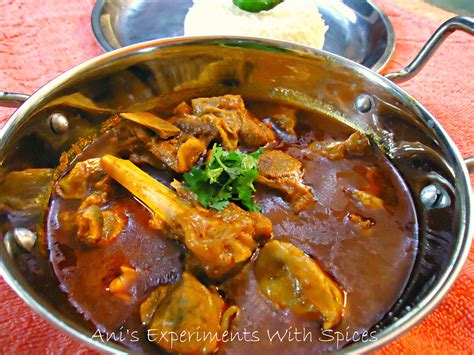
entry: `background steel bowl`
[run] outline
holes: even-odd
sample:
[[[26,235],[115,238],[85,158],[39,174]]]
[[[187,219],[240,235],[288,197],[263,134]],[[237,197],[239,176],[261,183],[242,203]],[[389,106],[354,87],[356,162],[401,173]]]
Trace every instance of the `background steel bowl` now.
[[[324,50],[352,60],[376,71],[380,70],[386,65],[394,51],[395,43],[395,36],[391,22],[381,9],[376,4],[369,0],[318,0],[318,9],[329,28],[326,34]],[[183,36],[184,20],[189,8],[193,5],[193,0],[97,0],[92,13],[92,28],[98,42],[103,49],[107,51],[142,42],[156,39]]]

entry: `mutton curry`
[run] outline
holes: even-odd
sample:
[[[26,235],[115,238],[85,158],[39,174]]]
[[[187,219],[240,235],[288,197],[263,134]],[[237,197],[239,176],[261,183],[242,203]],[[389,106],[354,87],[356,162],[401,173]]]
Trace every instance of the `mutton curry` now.
[[[123,113],[114,118],[111,127],[89,144],[65,170],[53,186],[46,223],[46,232],[51,262],[62,289],[76,309],[102,332],[127,331],[124,344],[136,351],[159,351],[189,353],[219,352],[237,355],[249,351],[263,353],[307,353],[336,350],[376,324],[397,300],[411,272],[417,249],[417,227],[415,211],[406,185],[385,156],[366,136],[326,117],[276,102],[244,100],[237,94],[219,97],[199,98],[179,104],[172,112],[159,114],[148,112]],[[288,336],[296,332],[311,333],[302,342]],[[343,341],[333,335],[337,332],[346,334]],[[185,334],[176,341],[175,334]]]

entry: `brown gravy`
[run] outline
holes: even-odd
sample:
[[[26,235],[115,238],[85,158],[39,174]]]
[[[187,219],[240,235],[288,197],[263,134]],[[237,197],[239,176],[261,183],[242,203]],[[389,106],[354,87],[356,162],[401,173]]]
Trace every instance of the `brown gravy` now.
[[[295,214],[288,203],[275,191],[258,185],[256,199],[262,207],[262,213],[272,221],[274,238],[291,242],[316,260],[337,282],[346,293],[346,310],[342,322],[332,330],[322,333],[319,323],[303,320],[286,311],[278,310],[260,294],[251,268],[245,268],[237,278],[227,281],[221,288],[226,300],[240,308],[240,315],[232,324],[233,341],[222,342],[219,352],[231,354],[240,354],[249,351],[269,354],[278,349],[279,353],[302,354],[334,350],[353,340],[359,339],[361,334],[368,330],[382,318],[399,297],[412,269],[417,249],[417,223],[415,209],[406,185],[385,156],[375,146],[366,156],[332,161],[304,148],[311,141],[342,141],[351,133],[350,129],[337,122],[310,112],[304,112],[299,115],[297,140],[278,144],[278,148],[299,159],[304,165],[305,183],[313,188],[317,203],[308,210]],[[162,236],[148,226],[149,211],[123,189],[118,199],[109,203],[125,205],[128,211],[128,226],[113,243],[103,248],[88,247],[81,244],[70,231],[64,230],[58,222],[58,214],[78,208],[80,201],[65,200],[52,195],[46,226],[50,259],[63,291],[69,295],[70,302],[100,331],[122,335],[124,344],[135,350],[160,352],[160,348],[147,341],[146,331],[140,324],[138,309],[141,303],[153,289],[159,285],[174,283],[183,272],[185,249],[177,242]],[[117,275],[120,265],[126,263],[140,272],[131,292],[134,301],[126,302],[110,294],[106,287]],[[347,193],[347,189],[370,189],[376,186],[385,203],[385,208],[373,209],[360,205]],[[113,144],[107,145],[107,136],[85,149],[82,159],[115,152]],[[356,214],[374,222],[369,233],[361,232],[360,227],[351,221],[350,214]],[[155,178],[168,183],[176,176],[168,172],[147,169]],[[266,104],[252,101],[247,108],[261,119]],[[377,336],[366,332],[365,340]],[[366,174],[369,170],[376,171],[375,175]]]

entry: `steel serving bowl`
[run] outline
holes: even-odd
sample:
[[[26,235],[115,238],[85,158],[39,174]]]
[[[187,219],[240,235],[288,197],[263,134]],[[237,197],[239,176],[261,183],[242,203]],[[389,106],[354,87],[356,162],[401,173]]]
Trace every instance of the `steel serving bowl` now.
[[[158,40],[123,48],[97,57],[66,72],[40,89],[31,96],[0,92],[0,104],[19,107],[0,132],[0,147],[1,177],[8,171],[27,168],[56,167],[60,155],[76,141],[85,121],[95,129],[113,112],[167,108],[192,97],[230,93],[286,101],[328,114],[370,134],[384,150],[408,184],[415,201],[419,223],[420,246],[415,266],[401,297],[386,316],[375,327],[377,340],[373,342],[355,342],[345,347],[344,351],[372,351],[397,338],[429,314],[451,288],[469,252],[472,232],[471,190],[468,169],[473,169],[473,159],[464,161],[454,143],[435,118],[418,102],[393,82],[407,79],[417,72],[440,43],[455,29],[474,34],[474,21],[466,17],[455,17],[441,26],[412,64],[400,72],[384,77],[356,63],[332,54],[285,42],[243,38],[182,38]],[[114,353],[128,351],[120,344],[96,341],[91,338],[94,331],[76,312],[58,288],[49,266],[46,248],[40,237],[33,247],[34,232],[23,229],[19,241],[27,241],[23,253],[35,253],[45,267],[42,278],[50,275],[51,279],[39,280],[21,265],[21,258],[12,251],[11,232],[2,218],[0,229],[5,242],[0,245],[0,266],[3,277],[28,305],[50,322],[87,344],[100,350]],[[92,123],[84,112],[94,112],[96,119]],[[14,227],[29,227],[18,222]]]
[[[329,28],[325,36],[324,50],[352,60],[376,71],[380,71],[388,62],[394,52],[395,36],[391,22],[382,9],[370,0],[345,0],[341,1],[327,0],[319,0],[316,7]],[[91,18],[93,32],[99,44],[105,51],[109,51],[141,42],[163,38],[182,36],[184,31],[183,25],[186,14],[193,5],[193,0],[97,0],[94,6]]]

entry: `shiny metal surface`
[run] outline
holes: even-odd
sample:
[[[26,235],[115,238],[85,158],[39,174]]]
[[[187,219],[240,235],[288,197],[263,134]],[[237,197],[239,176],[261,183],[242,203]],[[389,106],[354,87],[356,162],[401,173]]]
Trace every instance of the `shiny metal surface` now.
[[[439,27],[415,58],[409,65],[400,71],[388,74],[385,77],[397,83],[405,82],[415,76],[425,65],[440,45],[453,33],[458,30],[474,35],[474,19],[466,16],[457,16],[447,21]]]
[[[466,165],[469,172],[470,173],[474,173],[474,157],[470,157],[465,160]]]
[[[357,96],[354,106],[361,113],[366,113],[370,111],[373,105],[373,101],[370,95],[364,94]]]
[[[451,12],[463,15],[474,16],[474,2],[471,0],[426,0],[430,3]]]
[[[32,251],[37,239],[37,234],[28,229],[19,227],[21,228],[14,228],[12,231],[13,237],[18,244],[20,246],[27,251],[30,252]]]
[[[212,37],[204,39],[175,38],[134,45],[97,57],[70,70],[41,88],[16,111],[0,132],[0,158],[3,173],[17,169],[18,157],[22,157],[21,167],[39,168],[57,166],[60,154],[77,141],[77,127],[91,120],[81,120],[81,115],[94,115],[97,124],[107,119],[110,113],[122,111],[159,110],[196,96],[232,93],[282,100],[322,112],[349,125],[372,133],[386,149],[393,163],[412,189],[420,218],[420,237],[422,242],[417,264],[402,296],[391,312],[375,326],[378,341],[368,343],[353,343],[342,351],[370,352],[397,338],[428,315],[449,291],[469,253],[472,233],[472,209],[471,184],[466,166],[456,146],[435,118],[416,100],[392,82],[365,67],[330,53],[284,42],[257,39]],[[114,353],[127,351],[124,347],[110,342],[101,342],[90,338],[94,332],[73,310],[59,305],[57,299],[46,296],[39,285],[32,284],[4,247],[0,247],[0,270],[5,279],[27,304],[53,324],[99,350]],[[440,184],[449,195],[452,203],[447,207],[434,210],[426,209],[418,198],[422,189],[432,183]],[[48,123],[50,115],[60,109],[63,113],[73,111],[78,118],[64,135],[59,136],[52,132]],[[357,97],[369,93],[373,99],[373,109],[367,113],[360,113],[354,106]],[[46,160],[28,159],[29,151],[47,148]],[[32,141],[32,132],[37,134]]]
[[[0,92],[0,106],[7,107],[16,108],[18,107],[29,98],[29,95],[17,93],[7,92]]]
[[[64,133],[68,130],[69,126],[69,122],[65,115],[64,114],[55,112],[56,113],[51,114],[50,119],[51,128],[55,133],[60,134]]]
[[[34,247],[37,240],[37,236],[36,233],[26,228],[18,227],[10,230],[5,233],[4,240],[4,245],[7,252],[12,258],[16,257],[20,254],[27,252],[32,252]]]
[[[393,28],[389,20],[379,7],[370,0],[319,0],[319,10],[329,28],[323,50],[343,56],[374,70],[378,71],[384,67],[393,53],[395,40]],[[156,39],[182,36],[184,19],[188,10],[192,5],[192,0],[97,0],[92,15],[92,27],[97,40],[104,50],[108,51],[129,45]]]
[[[423,188],[420,194],[420,200],[426,208],[430,209],[431,208],[445,208],[451,204],[451,200],[447,192],[443,188],[436,184],[431,184]]]
[[[422,190],[420,194],[420,201],[423,203],[425,207],[430,208],[434,206],[435,205],[438,198],[438,190],[435,185],[431,184],[422,189]]]

